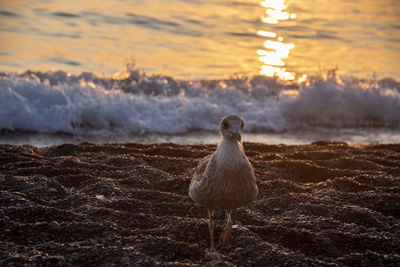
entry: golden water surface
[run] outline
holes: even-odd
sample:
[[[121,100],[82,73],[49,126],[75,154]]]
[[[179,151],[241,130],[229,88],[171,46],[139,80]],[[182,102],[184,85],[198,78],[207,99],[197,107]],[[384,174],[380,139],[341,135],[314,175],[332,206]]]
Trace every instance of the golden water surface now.
[[[375,73],[379,76],[400,77],[400,1],[394,0],[373,1],[369,0],[340,0],[336,1],[320,0],[308,1],[304,0],[224,1],[211,0],[205,1],[158,0],[136,1],[89,0],[85,1],[71,0],[8,1],[0,0],[0,72],[35,70],[61,70],[74,73],[88,71],[100,74],[111,75],[120,70],[126,60],[133,58],[138,67],[149,73],[171,75],[178,78],[225,78],[235,74],[275,76],[285,80],[304,80],[308,75],[338,67],[342,74],[354,76],[370,77]]]

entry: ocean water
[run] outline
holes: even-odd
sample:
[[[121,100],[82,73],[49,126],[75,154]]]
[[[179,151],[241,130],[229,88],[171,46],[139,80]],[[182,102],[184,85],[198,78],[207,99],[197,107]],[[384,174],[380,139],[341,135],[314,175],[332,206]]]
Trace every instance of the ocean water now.
[[[400,141],[400,2],[395,0],[326,1],[301,1],[268,0],[262,1],[175,0],[123,1],[78,1],[74,0],[0,1],[0,120],[0,143],[31,144],[40,146],[71,142],[134,142],[217,143],[220,117],[230,113],[240,114],[245,120],[245,140],[254,142],[299,144],[322,140],[332,140],[353,143],[391,143]]]
[[[376,75],[380,78],[387,77],[400,78],[400,2],[396,0],[337,0],[333,2],[328,0],[200,0],[109,0],[95,1],[61,0],[14,1],[0,0],[0,72],[35,70],[61,70],[75,74],[86,71],[98,74],[112,75],[123,67],[125,59],[134,58],[138,67],[147,73],[168,75],[178,78],[198,79],[227,78],[237,72],[252,76],[261,73],[289,78],[315,74],[322,70],[328,70],[338,67],[341,74],[366,78]]]

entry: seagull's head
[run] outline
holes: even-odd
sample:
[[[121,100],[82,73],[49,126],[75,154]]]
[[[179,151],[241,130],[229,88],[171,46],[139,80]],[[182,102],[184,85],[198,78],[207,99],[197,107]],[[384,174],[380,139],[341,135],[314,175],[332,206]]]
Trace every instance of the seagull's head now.
[[[231,140],[236,140],[240,142],[241,142],[241,135],[243,131],[244,123],[243,119],[239,116],[235,114],[234,114],[223,117],[221,120],[220,127],[220,131],[223,137],[228,139]]]

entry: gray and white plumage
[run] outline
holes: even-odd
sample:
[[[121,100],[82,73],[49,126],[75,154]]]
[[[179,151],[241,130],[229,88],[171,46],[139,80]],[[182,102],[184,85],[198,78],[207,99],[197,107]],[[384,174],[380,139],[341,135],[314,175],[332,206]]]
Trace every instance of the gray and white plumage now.
[[[212,154],[207,156],[200,161],[191,182],[189,189],[189,195],[191,199],[201,206],[213,209],[233,209],[248,204],[256,198],[258,191],[254,171],[249,161],[244,152],[243,146],[241,142],[241,134],[243,130],[244,122],[238,115],[228,115],[221,120],[221,140],[216,151]]]
[[[197,167],[189,188],[189,197],[198,204],[208,209],[209,221],[210,243],[210,248],[206,254],[207,258],[218,260],[224,259],[223,255],[216,251],[214,244],[214,229],[215,227],[214,216],[216,209],[224,209],[227,217],[227,222],[220,236],[220,239],[223,247],[230,242],[231,238],[232,224],[231,214],[233,209],[248,204],[256,198],[258,193],[254,171],[249,161],[244,152],[243,146],[241,142],[241,136],[244,126],[244,122],[242,118],[236,115],[229,115],[221,119],[220,130],[221,140],[215,152],[202,159],[199,163]]]

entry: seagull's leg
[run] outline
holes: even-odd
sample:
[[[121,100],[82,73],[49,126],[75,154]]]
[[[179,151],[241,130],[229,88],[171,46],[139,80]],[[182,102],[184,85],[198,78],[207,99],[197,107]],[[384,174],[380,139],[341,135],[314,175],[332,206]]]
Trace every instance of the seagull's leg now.
[[[220,240],[222,243],[222,247],[225,247],[231,240],[232,223],[231,216],[232,210],[230,209],[225,210],[225,211],[227,218],[227,222],[225,226],[223,231],[220,236]]]
[[[208,209],[209,220],[209,224],[210,240],[210,253],[215,252],[214,241],[214,232],[215,224],[213,216],[214,216],[215,212],[216,211],[212,209]]]
[[[214,230],[215,224],[213,216],[214,216],[215,212],[215,210],[213,209],[208,209],[209,221],[210,242],[210,250],[206,253],[206,257],[213,260],[220,260],[224,259],[224,256],[218,252],[216,250],[214,246]]]

